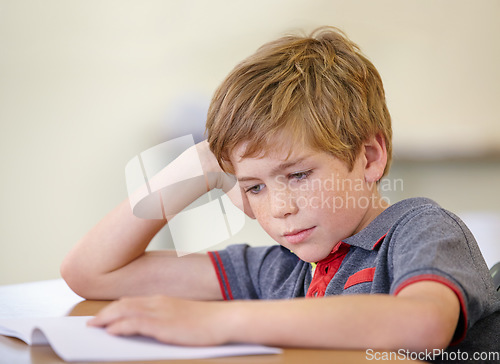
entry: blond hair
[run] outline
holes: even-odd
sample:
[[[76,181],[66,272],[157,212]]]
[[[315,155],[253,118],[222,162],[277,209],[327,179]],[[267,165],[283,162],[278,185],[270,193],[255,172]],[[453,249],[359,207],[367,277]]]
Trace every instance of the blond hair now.
[[[285,132],[286,138],[293,145],[304,143],[314,149],[329,152],[352,168],[364,142],[381,132],[384,137],[388,155],[384,176],[388,171],[391,159],[391,119],[385,101],[385,94],[381,78],[375,67],[361,52],[358,46],[351,41],[338,29],[331,27],[323,27],[314,31],[308,36],[286,36],[264,45],[254,54],[236,66],[215,92],[208,113],[206,125],[210,147],[224,171],[234,173],[230,160],[231,152],[242,142],[246,143],[244,157],[254,157],[280,147],[276,143],[284,138],[277,138]]]

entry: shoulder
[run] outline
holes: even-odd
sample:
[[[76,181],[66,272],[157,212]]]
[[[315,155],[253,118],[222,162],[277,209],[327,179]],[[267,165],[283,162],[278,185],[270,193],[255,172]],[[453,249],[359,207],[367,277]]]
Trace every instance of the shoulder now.
[[[385,246],[393,280],[391,288],[393,292],[408,283],[418,280],[433,280],[446,283],[449,287],[453,287],[460,299],[465,320],[469,321],[469,327],[479,318],[498,309],[498,297],[495,293],[489,271],[481,252],[474,237],[460,217],[432,202],[427,204],[421,204],[405,211],[394,224],[387,235]]]
[[[396,222],[395,226],[404,226],[410,222],[412,225],[416,223],[426,224],[433,221],[446,222],[450,224],[449,226],[456,226],[468,230],[465,225],[458,216],[440,206],[439,204],[432,200],[424,198],[416,198],[404,200],[395,205],[400,212],[399,218]]]
[[[451,231],[462,232],[462,236],[473,237],[468,230],[458,217],[440,207],[436,202],[426,198],[411,198],[399,202],[389,207],[379,215],[364,229],[358,233],[344,240],[348,244],[371,250],[383,241],[385,246],[390,243],[394,243],[396,239],[402,238],[407,239],[413,234],[418,234],[422,232],[434,233],[439,232],[446,234]]]
[[[412,199],[402,201],[400,206],[394,206],[399,213],[397,217],[393,214],[393,223],[388,230],[386,244],[393,258],[398,259],[402,254],[406,259],[414,254],[420,252],[414,256],[423,261],[431,260],[441,256],[447,256],[446,260],[453,264],[462,265],[460,261],[465,259],[474,266],[483,268],[484,260],[474,237],[463,221],[455,214],[443,208],[434,201],[427,199]]]
[[[441,247],[447,249],[456,249],[461,246],[471,253],[476,256],[481,256],[480,252],[474,237],[463,221],[455,214],[443,208],[434,201],[426,199],[419,199],[419,203],[409,200],[402,201],[404,207],[401,214],[388,231],[388,235],[392,239],[393,243],[398,242],[401,244],[405,242],[411,242],[411,248],[416,248],[422,244],[424,245],[441,243]]]

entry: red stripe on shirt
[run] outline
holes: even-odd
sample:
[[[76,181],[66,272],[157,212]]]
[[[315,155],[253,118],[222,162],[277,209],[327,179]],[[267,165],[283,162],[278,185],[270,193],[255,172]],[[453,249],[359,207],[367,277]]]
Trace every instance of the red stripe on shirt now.
[[[375,271],[375,267],[371,267],[373,268],[367,268],[357,272],[350,276],[345,284],[344,289],[344,290],[350,287],[360,283],[369,282],[373,281]]]
[[[222,295],[224,300],[227,300],[227,296],[225,292],[224,285],[220,273],[214,252],[208,252],[209,257],[214,267],[219,284]]]
[[[218,252],[209,252],[209,256],[215,269],[216,273],[224,300],[233,300],[233,297],[231,289],[223,263],[221,258]],[[227,290],[227,295],[226,293]]]

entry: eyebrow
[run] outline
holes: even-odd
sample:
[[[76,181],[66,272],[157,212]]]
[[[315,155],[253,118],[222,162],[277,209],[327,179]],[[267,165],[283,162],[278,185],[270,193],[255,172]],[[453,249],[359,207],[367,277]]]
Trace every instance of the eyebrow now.
[[[298,158],[298,159],[287,162],[280,163],[279,165],[271,169],[270,175],[274,177],[274,176],[279,175],[282,171],[301,163],[305,160],[308,156],[306,157]],[[236,179],[240,182],[241,182],[259,179],[255,177],[250,177],[245,176]]]

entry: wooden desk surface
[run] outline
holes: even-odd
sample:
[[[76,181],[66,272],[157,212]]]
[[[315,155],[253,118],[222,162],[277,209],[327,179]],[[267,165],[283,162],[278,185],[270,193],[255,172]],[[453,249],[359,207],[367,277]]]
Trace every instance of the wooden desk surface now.
[[[63,280],[53,280],[6,286],[0,286],[0,318],[29,317],[80,316],[93,315],[110,302],[104,301],[92,301],[84,300],[69,289]],[[218,358],[212,359],[150,361],[146,363],[180,363],[184,364],[195,363],[204,364],[202,363],[269,364],[337,363],[366,363],[374,360],[368,360],[365,351],[324,350],[285,349],[282,354]],[[27,363],[40,364],[55,364],[64,362],[54,352],[50,346],[29,346],[20,340],[0,335],[0,364],[23,364]],[[384,363],[399,362],[404,360],[384,360]],[[112,362],[133,364],[139,362]]]

